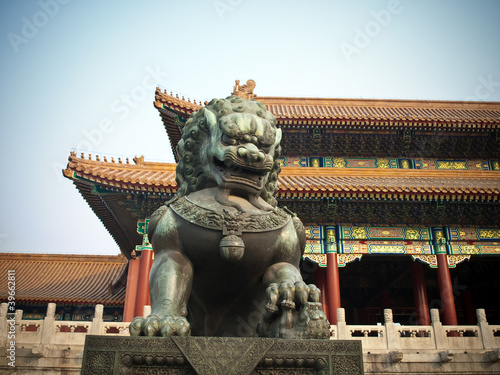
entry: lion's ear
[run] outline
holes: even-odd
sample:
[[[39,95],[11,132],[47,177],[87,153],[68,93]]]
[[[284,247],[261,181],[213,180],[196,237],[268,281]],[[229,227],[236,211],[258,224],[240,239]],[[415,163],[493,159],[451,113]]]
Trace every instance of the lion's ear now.
[[[274,146],[278,146],[281,141],[282,136],[282,132],[280,128],[277,128],[276,131],[275,141]]]
[[[211,111],[205,108],[202,108],[201,110],[203,114],[207,128],[208,129],[210,129],[217,125],[217,119],[214,113]]]

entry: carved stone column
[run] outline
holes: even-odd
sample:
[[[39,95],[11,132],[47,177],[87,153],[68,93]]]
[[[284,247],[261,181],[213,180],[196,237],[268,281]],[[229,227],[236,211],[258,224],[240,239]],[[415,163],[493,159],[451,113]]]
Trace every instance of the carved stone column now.
[[[483,343],[483,347],[486,349],[499,348],[495,344],[495,338],[486,318],[486,314],[484,309],[476,309],[477,318],[477,322],[479,326],[481,331],[481,335]]]
[[[38,356],[44,353],[44,347],[48,347],[50,345],[55,343],[54,341],[56,328],[55,325],[55,321],[56,303],[48,303],[46,313],[42,327],[41,332],[41,336],[39,345],[34,346],[34,351]]]
[[[384,309],[384,324],[386,331],[386,344],[388,349],[400,349],[399,338],[399,334],[397,330],[393,321],[393,314],[391,309]]]
[[[338,339],[343,340],[345,340],[350,339],[350,335],[348,333],[345,316],[345,309],[343,308],[338,308],[337,311],[337,333]]]
[[[446,347],[445,335],[444,334],[441,321],[440,322],[439,310],[437,309],[431,309],[430,312],[431,320],[431,324],[433,328],[433,332],[432,336],[434,337],[435,344],[435,348],[438,349],[445,349]]]
[[[4,347],[7,340],[6,338],[8,334],[8,325],[7,318],[8,304],[6,303],[1,303],[0,312],[0,346]]]
[[[95,307],[94,316],[91,327],[90,334],[96,335],[100,335],[106,333],[104,332],[103,331],[103,310],[104,306],[101,304],[96,304]]]

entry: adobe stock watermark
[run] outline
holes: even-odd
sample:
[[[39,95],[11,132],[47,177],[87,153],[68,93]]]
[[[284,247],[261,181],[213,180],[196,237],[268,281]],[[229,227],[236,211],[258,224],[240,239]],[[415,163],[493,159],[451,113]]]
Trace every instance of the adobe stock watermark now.
[[[151,67],[146,67],[146,72],[139,84],[133,87],[130,91],[123,93],[117,98],[111,102],[110,109],[111,114],[117,116],[119,120],[123,120],[127,118],[134,109],[150,95],[154,92],[158,83],[164,78],[168,77],[168,73],[161,71],[157,65],[154,69]],[[82,129],[82,137],[75,147],[78,150],[91,152],[101,145],[106,136],[114,132],[116,128],[113,116],[109,115],[101,118],[96,127],[89,129]],[[52,161],[52,169],[60,181],[64,180],[61,171],[67,167],[58,161]]]
[[[360,54],[362,50],[369,46],[374,39],[381,34],[382,30],[388,27],[392,21],[394,15],[400,14],[403,10],[403,6],[400,0],[389,0],[385,9],[377,10],[379,11],[373,10],[370,13],[372,19],[365,24],[363,28],[357,27],[354,29],[355,35],[352,43],[343,42],[339,45],[345,59],[349,64],[352,60],[352,56]]]
[[[31,40],[37,36],[42,28],[46,27],[50,20],[59,14],[61,6],[68,4],[71,0],[40,0],[38,2],[39,10],[34,13],[31,17],[21,17],[21,23],[20,32],[19,34],[12,31],[6,34],[15,54],[19,53],[21,45],[26,44]]]
[[[240,4],[244,1],[242,0],[215,0],[212,4],[216,13],[221,21],[223,21],[226,13],[231,12],[235,10],[237,6],[242,5]]]
[[[474,91],[474,95],[467,96],[464,100],[467,101],[485,101],[489,99],[496,90],[498,88],[500,88],[500,81],[494,81],[492,74],[488,74],[487,78],[480,76],[477,78],[478,82],[479,82]]]
[[[8,361],[7,364],[11,367],[15,367],[16,357],[16,289],[16,279],[15,270],[8,270],[7,275],[7,287],[8,291],[7,304],[7,321],[8,327],[7,340],[8,340],[6,344],[7,350],[6,356]]]

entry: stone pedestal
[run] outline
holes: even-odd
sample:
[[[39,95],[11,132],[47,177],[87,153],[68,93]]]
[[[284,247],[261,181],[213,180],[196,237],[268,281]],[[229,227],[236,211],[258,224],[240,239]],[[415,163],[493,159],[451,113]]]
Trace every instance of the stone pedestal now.
[[[341,374],[350,375],[363,374],[363,361],[361,341],[325,340],[290,340],[266,338],[212,337],[112,337],[88,335],[86,339],[82,370],[82,375],[127,374],[229,375],[302,374]]]

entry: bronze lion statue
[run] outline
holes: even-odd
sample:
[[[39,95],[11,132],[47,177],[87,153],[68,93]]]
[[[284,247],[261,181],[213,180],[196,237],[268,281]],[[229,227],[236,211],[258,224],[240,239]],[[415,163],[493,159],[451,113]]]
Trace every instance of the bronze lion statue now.
[[[211,336],[252,336],[294,338],[329,338],[329,324],[319,302],[320,292],[316,286],[305,284],[298,268],[305,244],[305,235],[302,223],[293,213],[278,207],[275,195],[280,167],[279,163],[281,132],[276,126],[276,119],[260,102],[233,96],[223,99],[216,99],[190,116],[184,127],[177,149],[179,160],[176,171],[176,178],[179,188],[176,197],[157,210],[150,219],[149,234],[155,257],[150,276],[151,315],[145,318],[136,317],[130,325],[130,335],[163,336],[183,335]]]

